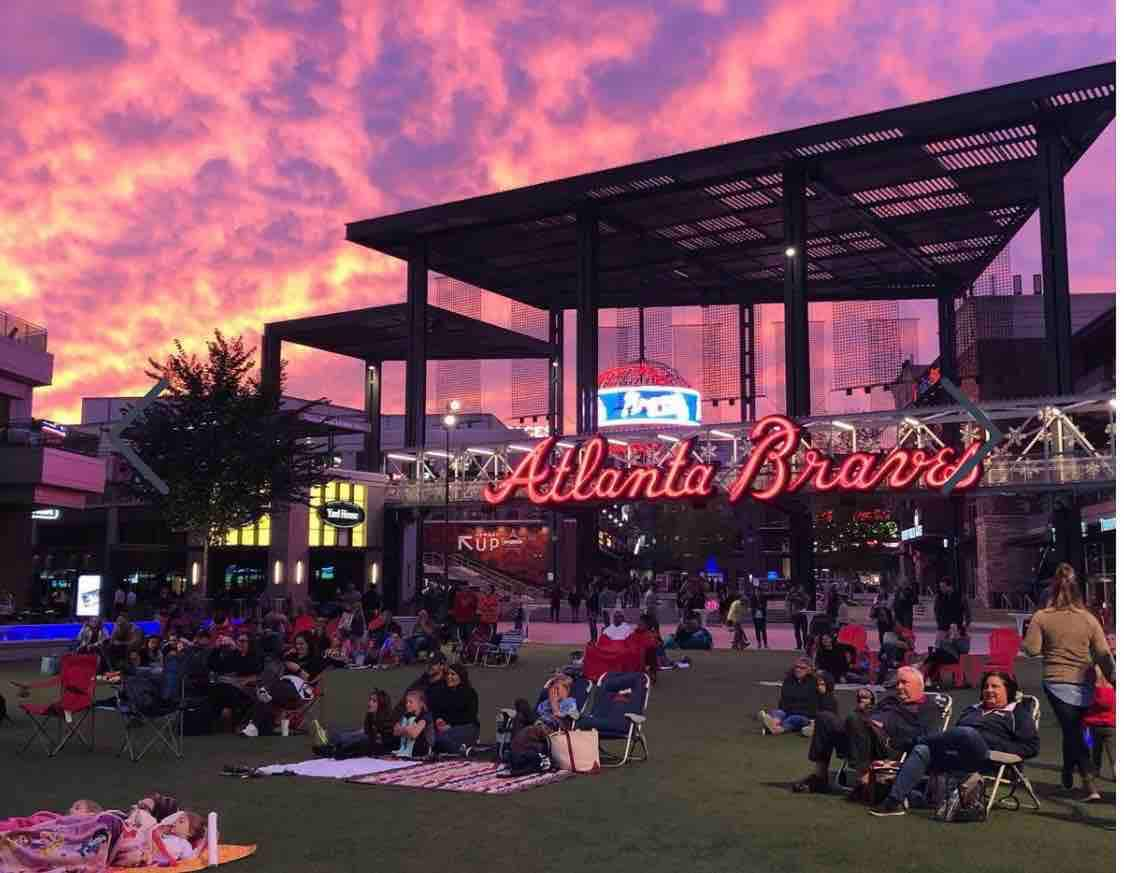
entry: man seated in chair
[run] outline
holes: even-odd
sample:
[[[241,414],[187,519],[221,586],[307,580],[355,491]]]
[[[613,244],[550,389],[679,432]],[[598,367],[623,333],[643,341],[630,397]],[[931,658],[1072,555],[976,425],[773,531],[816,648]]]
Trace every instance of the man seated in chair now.
[[[665,649],[702,650],[709,650],[713,648],[713,642],[711,634],[701,623],[698,613],[691,611],[677,628],[676,632],[665,641]]]
[[[613,612],[611,624],[607,625],[602,632],[601,636],[609,639],[618,641],[623,640],[631,636],[635,630],[635,626],[625,621],[624,613],[619,609]]]
[[[910,793],[930,772],[961,772],[973,774],[953,801],[953,809],[947,806],[939,811],[939,817],[950,820],[956,815],[959,798],[979,782],[979,770],[989,769],[989,753],[993,751],[1017,755],[1025,760],[1039,754],[1040,741],[1029,699],[1017,700],[1019,686],[1012,675],[989,670],[982,679],[979,702],[965,709],[952,729],[920,736],[903,764],[888,795],[882,803],[870,812],[876,816],[904,816]]]
[[[857,782],[850,799],[863,800],[867,796],[871,764],[874,760],[897,757],[910,750],[918,738],[936,729],[940,717],[939,708],[925,697],[924,680],[919,671],[911,667],[902,667],[896,672],[895,693],[885,695],[871,711],[856,710],[844,719],[832,712],[817,712],[808,757],[815,765],[815,772],[792,786],[796,793],[826,793],[830,792],[829,767],[833,752],[849,761],[857,772]]]

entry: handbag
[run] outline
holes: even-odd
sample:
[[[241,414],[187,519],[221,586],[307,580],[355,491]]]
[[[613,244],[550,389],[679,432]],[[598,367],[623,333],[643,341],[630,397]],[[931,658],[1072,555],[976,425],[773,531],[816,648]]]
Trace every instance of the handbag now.
[[[569,730],[564,729],[551,733],[548,737],[548,742],[551,761],[557,769],[578,773],[588,773],[597,772],[600,768],[599,734],[597,730]]]

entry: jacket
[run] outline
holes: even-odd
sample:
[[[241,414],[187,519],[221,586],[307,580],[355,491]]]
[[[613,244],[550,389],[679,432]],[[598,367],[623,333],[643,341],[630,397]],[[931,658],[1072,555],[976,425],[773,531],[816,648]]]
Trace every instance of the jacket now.
[[[956,591],[946,594],[942,592],[937,594],[934,600],[934,612],[938,626],[963,623],[965,619],[965,615],[963,599]]]
[[[789,673],[785,678],[781,688],[778,708],[788,715],[801,715],[813,719],[818,709],[819,699],[815,674],[809,674],[802,680],[798,681],[793,674]]]
[[[836,682],[842,682],[850,666],[849,654],[854,651],[849,646],[836,642],[830,650],[818,646],[815,658],[815,667],[820,670],[824,670],[832,675]]]
[[[462,685],[452,689],[444,684],[433,689],[428,695],[430,708],[435,719],[441,719],[450,725],[456,726],[472,724],[479,727],[478,711],[480,706],[476,689]]]
[[[1035,757],[1039,753],[1040,741],[1033,719],[1029,701],[1024,700],[1009,705],[999,710],[985,711],[981,702],[969,707],[961,714],[956,726],[974,728],[984,739],[990,750],[1015,754],[1027,759]]]
[[[1035,612],[1027,629],[1022,648],[1029,656],[1043,656],[1043,679],[1047,682],[1086,684],[1091,665],[1095,662],[1108,677],[1114,676],[1114,662],[1102,627],[1093,614],[1082,608],[1055,609],[1047,608]]]
[[[1115,689],[1110,685],[1099,685],[1094,688],[1093,704],[1087,711],[1083,719],[1083,725],[1090,727],[1115,727]]]
[[[909,751],[920,737],[933,731],[939,726],[940,716],[938,707],[927,698],[922,701],[914,703],[904,703],[896,695],[890,694],[879,700],[870,716],[870,720],[880,722],[895,748],[900,751]]]

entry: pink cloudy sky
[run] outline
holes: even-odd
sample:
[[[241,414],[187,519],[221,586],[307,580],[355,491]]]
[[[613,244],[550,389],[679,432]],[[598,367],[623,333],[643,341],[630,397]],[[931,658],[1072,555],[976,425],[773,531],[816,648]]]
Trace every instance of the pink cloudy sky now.
[[[141,1],[11,0],[0,5],[0,31],[8,34],[0,64],[0,307],[47,326],[56,363],[54,386],[38,393],[35,414],[75,421],[81,397],[140,392],[145,358],[165,353],[177,337],[195,346],[215,328],[256,338],[264,321],[401,300],[405,281],[402,264],[343,242],[344,222],[1109,60],[1115,43],[1110,0],[1071,2],[731,2],[703,0],[658,3],[388,2],[325,0],[150,0]],[[1067,197],[1073,286],[1078,292],[1114,289],[1114,126],[1070,175]],[[291,392],[357,403],[358,365],[287,352],[292,361]],[[1015,271],[1037,272],[1036,225],[1023,232],[1014,250]]]

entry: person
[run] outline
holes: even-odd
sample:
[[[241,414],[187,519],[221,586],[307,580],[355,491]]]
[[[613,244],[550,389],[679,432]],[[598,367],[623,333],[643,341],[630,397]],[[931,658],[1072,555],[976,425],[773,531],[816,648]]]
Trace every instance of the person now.
[[[871,609],[870,616],[875,622],[878,631],[880,651],[884,643],[886,634],[892,630],[894,625],[894,616],[887,596],[883,593],[879,593]]]
[[[240,630],[233,647],[223,646],[213,650],[208,660],[209,670],[219,678],[210,684],[207,691],[207,697],[215,713],[229,719],[231,727],[242,725],[253,706],[253,692],[264,669],[264,656],[254,648],[248,632]]]
[[[635,628],[632,624],[625,622],[625,618],[624,613],[620,610],[615,610],[613,614],[611,623],[603,629],[603,636],[611,640],[623,640],[631,636],[634,632]]]
[[[126,608],[126,593],[125,588],[122,586],[116,589],[114,594],[113,601],[114,613],[120,615]]]
[[[938,637],[936,646],[930,648],[928,654],[920,667],[926,678],[927,687],[940,688],[940,672],[943,667],[959,663],[962,656],[970,652],[971,644],[969,638],[960,634],[958,624],[953,636]]]
[[[568,594],[568,601],[571,612],[571,622],[575,623],[579,621],[579,613],[582,600],[580,593],[575,586]]]
[[[910,749],[917,738],[930,732],[938,725],[939,709],[924,695],[924,680],[919,671],[911,667],[902,667],[897,670],[894,694],[888,694],[869,711],[856,710],[844,719],[831,712],[817,712],[807,758],[816,766],[814,772],[793,786],[793,791],[800,793],[828,793],[830,789],[828,777],[829,764],[833,753],[847,758],[858,773],[857,782],[852,798],[858,800],[867,796],[871,764],[875,759],[895,757]]]
[[[842,605],[842,600],[836,583],[832,583],[828,589],[825,606],[825,610],[833,628],[838,626],[839,613]]]
[[[125,612],[121,612],[118,616],[107,646],[108,652],[107,659],[111,669],[120,669],[127,663],[129,650],[138,646],[143,636],[141,629],[132,623]]]
[[[1091,751],[1092,766],[1096,776],[1100,776],[1103,760],[1104,750],[1107,744],[1115,743],[1115,693],[1114,688],[1101,669],[1095,668],[1097,678],[1093,695],[1093,702],[1083,718],[1083,727],[1092,734],[1093,743]]]
[[[665,641],[665,648],[670,649],[674,648],[700,650],[709,650],[713,648],[713,640],[708,630],[702,626],[698,614],[693,611],[689,611],[685,619],[677,628],[674,634]]]
[[[823,712],[838,713],[838,702],[834,694],[835,681],[833,676],[826,671],[816,671],[817,705],[816,712]],[[870,693],[871,704],[873,704],[873,693],[867,688],[859,690],[865,690]],[[805,734],[810,736],[811,730],[804,729]]]
[[[429,658],[426,668],[418,678],[408,686],[407,690],[419,689],[429,697],[432,693],[446,685],[446,673],[448,668],[446,656],[439,652],[434,652]]]
[[[1114,660],[1100,622],[1086,609],[1075,573],[1071,565],[1061,562],[1056,570],[1046,607],[1034,613],[1022,644],[1023,651],[1032,657],[1043,656],[1043,687],[1063,733],[1063,765],[1061,781],[1066,790],[1072,790],[1074,771],[1079,773],[1085,802],[1101,799],[1092,779],[1088,749],[1084,742],[1082,720],[1093,699],[1093,687],[1089,679],[1092,664],[1100,667],[1109,681],[1115,683]]]
[[[733,635],[731,648],[740,651],[749,648],[749,641],[744,631],[742,624],[748,605],[748,599],[740,591],[735,596],[726,614],[726,622]]]
[[[561,728],[563,719],[578,719],[579,711],[576,701],[572,695],[573,683],[573,678],[565,674],[557,674],[548,681],[545,698],[539,703],[536,709],[536,719],[553,732]]]
[[[912,630],[900,624],[895,626],[892,630],[886,633],[879,654],[880,663],[877,681],[881,684],[890,673],[904,663],[909,658],[915,647],[915,636]]]
[[[956,625],[959,637],[964,639],[968,634],[969,614],[967,604],[963,596],[954,590],[952,580],[946,577],[940,580],[937,594],[934,600],[934,611],[938,629],[937,636],[938,643],[948,637],[952,625]]]
[[[406,692],[403,700],[399,707],[401,714],[392,730],[392,736],[399,738],[399,746],[393,753],[396,757],[407,758],[424,758],[430,756],[434,734],[433,717],[429,709],[425,693],[419,689],[411,689]]]
[[[325,668],[325,663],[313,646],[308,634],[300,634],[294,641],[293,648],[284,654],[283,675],[267,686],[258,686],[258,700],[254,705],[252,719],[242,731],[243,735],[251,737],[272,735],[274,727],[274,707],[292,708],[311,693],[310,684],[316,681]]]
[[[658,682],[658,673],[664,669],[672,669],[673,665],[667,657],[658,622],[649,613],[642,613],[637,631],[645,647],[645,665],[652,684]]]
[[[817,643],[815,658],[815,666],[817,670],[823,670],[831,674],[837,683],[845,681],[854,652],[853,648],[838,641],[833,634],[825,633],[820,636]]]
[[[560,623],[561,595],[561,590],[556,582],[552,588],[550,594],[550,621],[556,623]]]
[[[86,619],[77,637],[75,650],[77,654],[97,654],[102,657],[109,638],[106,634],[100,617],[93,616]]]
[[[462,643],[466,643],[476,623],[477,605],[476,594],[470,589],[462,585],[458,585],[453,596],[452,617],[457,626],[458,638]]]
[[[376,585],[372,584],[367,587],[362,597],[361,604],[363,611],[366,616],[375,616],[381,609],[382,603],[380,594]]]
[[[376,687],[369,693],[362,728],[346,730],[326,730],[316,719],[311,722],[311,732],[314,739],[313,752],[319,756],[340,759],[366,755],[372,757],[390,754],[399,743],[393,732],[395,724],[393,707],[388,693]]]
[[[778,735],[788,732],[798,732],[812,723],[819,707],[819,693],[817,687],[817,679],[811,662],[805,657],[799,657],[783,679],[777,708],[771,711],[762,710],[757,714],[763,726],[770,734]]]
[[[407,662],[408,654],[406,643],[402,635],[400,626],[396,623],[392,623],[379,648],[375,660],[378,666],[386,668],[399,666]]]
[[[145,638],[141,655],[142,666],[158,669],[162,668],[164,657],[163,659],[162,641],[159,636],[153,635]]]
[[[912,584],[907,581],[898,588],[894,599],[893,612],[896,623],[912,630],[914,617],[914,607],[917,601],[916,594]]]
[[[655,589],[654,582],[650,582],[648,587],[643,596],[643,611],[658,622],[659,599]]]
[[[989,670],[982,676],[979,702],[968,707],[960,716],[955,727],[941,732],[927,734],[918,739],[902,765],[886,798],[870,812],[879,817],[904,815],[910,793],[928,773],[971,772],[967,788],[979,780],[978,771],[988,766],[989,751],[1015,754],[1025,759],[1038,755],[1040,742],[1029,700],[1017,701],[1018,684],[1012,675]],[[951,820],[957,811],[946,807],[938,815]]]
[[[298,614],[293,623],[290,631],[293,639],[299,634],[311,632],[316,629],[316,618],[312,615],[310,606],[307,604],[302,604],[298,610]]]
[[[586,603],[587,620],[590,634],[590,642],[595,642],[598,634],[597,627],[597,620],[599,613],[600,593],[597,582],[593,581],[587,588]]]
[[[366,635],[366,621],[358,602],[359,596],[352,585],[350,589],[351,598],[342,600],[342,609],[336,627],[336,632],[342,643],[350,643],[349,648],[354,651],[361,651],[363,639]]]
[[[445,672],[445,685],[434,689],[429,703],[434,717],[435,739],[434,747],[439,753],[466,754],[478,741],[480,732],[479,711],[479,698],[470,681],[467,667],[462,664],[452,664]]]
[[[495,634],[499,619],[499,599],[494,586],[489,586],[487,592],[479,595],[476,601],[476,612],[479,623],[488,629],[489,634]]]
[[[423,609],[418,611],[417,619],[410,635],[405,641],[407,662],[413,662],[417,660],[422,652],[432,652],[440,650],[440,637],[439,632],[428,611]]]
[[[754,627],[756,641],[759,649],[768,649],[767,624],[767,599],[760,586],[759,582],[755,581],[750,595],[748,599],[747,610],[751,616]]]
[[[475,663],[481,661],[488,652],[493,644],[493,636],[485,625],[481,624],[476,626],[468,640],[460,649],[460,659],[465,662]]]
[[[795,634],[795,645],[798,650],[807,648],[807,618],[803,611],[807,608],[807,596],[798,584],[794,584],[789,587],[785,600],[790,620]]]
[[[607,584],[601,588],[599,596],[599,613],[601,625],[604,629],[609,626],[611,619],[611,610],[613,610],[618,600],[617,593]]]

